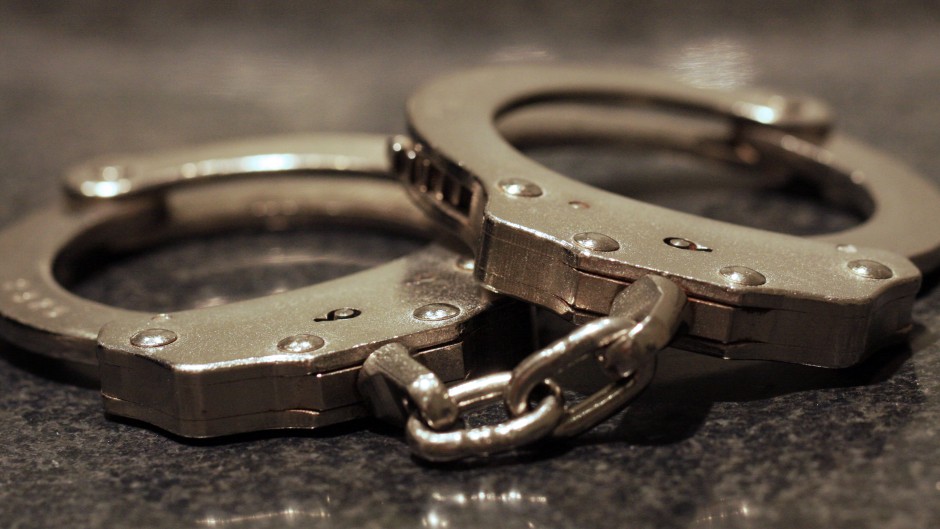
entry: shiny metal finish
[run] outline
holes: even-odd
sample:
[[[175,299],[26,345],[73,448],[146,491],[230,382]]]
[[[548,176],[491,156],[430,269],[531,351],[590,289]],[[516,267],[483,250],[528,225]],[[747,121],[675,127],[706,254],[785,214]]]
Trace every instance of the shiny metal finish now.
[[[498,185],[505,194],[512,196],[530,198],[541,196],[543,192],[540,187],[527,180],[518,178],[511,178],[500,181]]]
[[[445,303],[433,303],[415,309],[413,314],[416,319],[427,321],[444,321],[456,317],[460,312],[459,307]]]
[[[177,340],[178,336],[172,331],[165,329],[148,329],[135,334],[130,340],[131,344],[136,347],[145,348],[162,347],[170,344]]]
[[[321,337],[310,334],[299,334],[284,339],[278,342],[277,347],[279,350],[287,353],[307,353],[312,352],[324,346],[325,342]]]
[[[851,262],[847,265],[850,270],[857,275],[864,278],[881,280],[891,278],[893,274],[890,268],[878,262],[870,260],[857,260]]]
[[[549,435],[563,414],[564,410],[560,389],[552,382],[546,381],[550,393],[540,399],[535,408],[500,424],[448,431],[437,431],[426,425],[414,414],[409,418],[406,427],[408,442],[415,454],[430,461],[447,461],[502,452],[524,446]],[[474,406],[486,404],[498,398],[510,379],[507,373],[497,373],[453,387],[450,395],[462,410],[468,408],[471,402]]]
[[[67,172],[64,182],[67,191],[79,197],[92,198],[110,198],[127,195],[138,195],[160,191],[184,182],[201,182],[238,177],[283,174],[312,171],[370,174],[381,174],[388,170],[388,162],[384,153],[385,143],[364,140],[362,136],[338,135],[302,135],[256,138],[203,145],[199,147],[149,155],[133,155],[105,156],[93,159],[72,168]]]
[[[440,81],[420,91],[409,107],[414,139],[343,136],[294,138],[227,144],[148,157],[105,158],[74,169],[65,180],[72,202],[67,209],[42,213],[0,235],[0,245],[24,243],[38,228],[52,226],[44,242],[0,272],[7,298],[0,300],[0,332],[40,351],[45,339],[68,346],[51,354],[74,363],[98,364],[105,407],[110,413],[140,419],[185,436],[204,437],[271,428],[311,428],[371,413],[406,424],[409,442],[420,457],[441,461],[514,449],[550,436],[579,435],[632,401],[654,377],[657,352],[672,342],[682,324],[687,328],[675,345],[732,358],[758,358],[836,367],[850,365],[910,330],[910,310],[921,275],[904,256],[855,244],[898,225],[882,216],[839,243],[811,241],[708,221],[613,196],[563,178],[519,155],[499,133],[524,143],[557,141],[568,125],[595,114],[568,110],[552,127],[538,109],[521,122],[498,123],[526,105],[586,99],[596,103],[643,101],[730,119],[732,127],[724,143],[706,134],[690,144],[687,133],[664,143],[729,161],[804,169],[824,179],[865,187],[878,160],[846,170],[827,146],[830,118],[823,104],[771,94],[708,92],[643,73],[536,67],[513,70],[480,70]],[[305,219],[368,222],[427,232],[432,222],[408,208],[404,192],[391,182],[323,175],[302,185],[282,177],[303,171],[387,175],[393,166],[404,179],[409,193],[474,246],[476,262],[439,245],[364,273],[271,297],[217,307],[155,315],[94,306],[67,293],[57,281],[75,257],[111,243],[134,248],[181,233],[209,232],[237,221],[280,229]],[[490,287],[589,323],[525,359],[514,370],[468,380],[447,389],[445,382],[466,376],[472,340],[516,344],[523,340],[504,303],[481,288],[470,271]],[[566,405],[557,380],[565,370],[593,355],[612,381],[577,404]],[[511,418],[499,424],[468,429],[454,427],[462,411],[502,399]],[[940,258],[940,235],[895,247],[924,265]],[[624,127],[613,116],[598,120],[598,130],[573,129],[581,141],[608,141]],[[919,200],[912,216],[922,220],[929,207]],[[94,333],[98,347],[96,359],[87,350]],[[880,192],[872,192],[871,209],[877,214]],[[231,183],[248,175],[262,181]],[[190,185],[225,182],[221,188]],[[128,226],[142,234],[127,238]]]
[[[905,256],[930,269],[940,258],[940,224],[936,218],[940,192],[901,165],[839,136],[828,135],[830,115],[822,104],[805,98],[796,103],[775,94],[739,93],[697,89],[642,70],[550,66],[487,67],[442,78],[420,89],[409,102],[408,113],[414,148],[400,158],[401,175],[413,196],[429,213],[461,234],[477,255],[476,275],[491,288],[549,308],[578,322],[608,314],[613,297],[628,284],[651,272],[672,279],[686,291],[691,302],[688,332],[676,346],[731,358],[769,359],[832,367],[850,366],[884,345],[899,340],[910,328],[910,310],[920,283],[920,272]],[[598,190],[552,172],[519,153],[507,140],[523,145],[563,142],[618,143],[630,122],[613,109],[569,108],[575,103],[618,105],[642,104],[688,111],[729,120],[731,126],[715,156],[803,170],[830,188],[846,189],[873,213],[869,221],[852,230],[811,240],[740,227],[659,208]],[[887,280],[863,282],[845,265],[861,258],[889,266],[894,275]],[[506,178],[524,178],[538,186],[543,193],[524,202],[496,190]],[[606,253],[584,252],[573,236],[600,231],[621,247]],[[440,182],[469,196],[459,202],[441,200],[424,181]],[[698,152],[718,144],[713,135],[700,144],[680,132],[679,142]],[[710,251],[681,251],[664,241],[678,236]],[[855,244],[857,252],[850,255],[836,248],[838,244]],[[718,272],[726,267],[740,267],[726,275]]]
[[[601,252],[612,252],[620,249],[620,244],[612,238],[600,233],[592,232],[586,232],[574,235],[573,240],[580,246],[586,249]]]
[[[404,407],[405,402],[412,403],[423,421],[433,429],[450,428],[458,418],[459,408],[450,397],[443,381],[424,365],[412,358],[408,348],[398,343],[390,343],[376,350],[364,362],[358,378],[358,387],[374,416],[401,424],[405,422],[407,411]]]
[[[462,256],[437,244],[375,268],[317,285],[237,303],[156,315],[106,306],[77,297],[60,284],[78,256],[114,244],[137,249],[178,235],[215,232],[236,226],[287,227],[333,222],[371,223],[425,234],[430,226],[395,182],[387,178],[389,165],[383,136],[308,136],[214,147],[204,156],[196,150],[102,164],[125,169],[100,173],[127,180],[121,199],[76,201],[41,211],[0,233],[0,247],[17,249],[0,262],[0,334],[37,353],[97,369],[105,408],[108,413],[139,419],[183,436],[203,437],[274,428],[312,428],[366,415],[355,381],[361,365],[371,352],[391,342],[403,344],[445,380],[462,379],[475,361],[468,352],[498,337],[508,354],[529,347],[528,310],[483,290],[467,271],[453,265]],[[187,179],[187,160],[218,159],[217,152],[229,156],[222,165],[196,163],[197,175]],[[302,157],[271,147],[305,146]],[[419,319],[413,315],[430,307],[435,318]],[[200,186],[183,185],[199,181],[217,184]],[[293,162],[276,165],[278,158]],[[337,175],[343,169],[356,174]]]
[[[156,174],[135,170],[131,179],[148,185],[132,185],[122,200],[82,201],[77,205],[63,204],[35,213],[0,233],[0,246],[17,249],[16,258],[0,260],[0,333],[26,349],[76,364],[96,366],[95,345],[100,327],[106,322],[132,316],[135,312],[102,305],[75,296],[62,287],[58,278],[82,246],[109,245],[132,248],[180,235],[214,232],[240,226],[282,229],[289,226],[346,219],[361,222],[380,222],[391,227],[425,233],[432,227],[418,210],[397,199],[400,192],[389,182],[384,184],[362,179],[321,176],[298,185],[298,180],[286,176],[314,172],[337,173],[332,157],[304,157],[308,165],[292,167],[279,175],[272,167],[245,168],[243,172],[204,173],[198,179],[162,179],[167,174],[178,174],[187,161],[211,158],[195,148],[179,153],[175,152],[138,157],[117,157],[125,165],[164,168]],[[207,146],[207,153],[226,152],[230,160],[241,157],[276,159],[275,153],[284,153],[287,146],[303,145],[307,151],[316,150],[321,143],[325,154],[344,147],[356,160],[371,159],[371,172],[365,162],[351,165],[357,172],[387,178],[388,161],[382,137],[365,135],[298,135]],[[222,180],[224,187],[191,186],[196,181]],[[156,189],[173,190],[152,203],[145,200]],[[77,171],[69,171],[66,186],[75,191]],[[129,229],[137,238],[117,237]],[[251,176],[264,178],[264,183],[245,179]],[[298,158],[288,153],[287,159]]]
[[[742,266],[727,266],[722,268],[717,272],[729,282],[744,286],[759,286],[766,283],[766,277],[758,271]]]
[[[406,425],[410,445],[418,456],[433,461],[445,461],[515,449],[547,436],[566,437],[580,434],[620,410],[643,390],[653,377],[656,365],[655,353],[669,344],[682,320],[687,299],[680,288],[665,278],[650,275],[641,278],[617,296],[611,316],[591,322],[523,360],[511,373],[503,372],[459,383],[442,395],[441,381],[411,357],[403,347],[388,346],[375,352],[366,362],[360,378],[360,387],[364,388],[373,407],[387,408],[399,400],[388,390],[388,384],[394,385],[415,410]],[[607,369],[614,381],[575,405],[566,406],[555,377],[588,356],[595,356]],[[503,423],[470,429],[450,429],[455,416],[450,413],[458,408],[462,411],[497,401],[501,396],[512,418]],[[546,386],[550,389],[535,408],[530,407],[534,389]],[[393,412],[380,412],[381,416],[398,418]]]
[[[572,333],[528,357],[513,370],[513,379],[506,391],[505,398],[509,411],[516,416],[524,412],[532,390],[545,380],[553,378],[587,356],[595,354],[615,381],[568,409],[556,430],[556,435],[563,436],[577,435],[618,411],[638,394],[652,378],[655,368],[655,353],[670,343],[681,322],[687,298],[679,287],[665,278],[650,275],[641,278],[617,296],[610,317],[599,319],[584,325]]]

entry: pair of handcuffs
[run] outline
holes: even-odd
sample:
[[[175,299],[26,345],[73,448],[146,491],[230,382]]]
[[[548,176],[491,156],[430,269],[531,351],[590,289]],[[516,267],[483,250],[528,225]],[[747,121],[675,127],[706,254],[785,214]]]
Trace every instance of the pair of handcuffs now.
[[[7,253],[0,265],[0,335],[25,349],[97,375],[106,413],[140,420],[185,437],[209,437],[280,428],[314,428],[372,414],[405,424],[407,439],[419,458],[440,461],[501,452],[545,438],[578,435],[627,405],[652,380],[657,352],[668,345],[730,359],[772,360],[833,368],[852,366],[878,350],[903,340],[912,327],[911,311],[923,273],[940,265],[940,191],[898,162],[830,131],[831,114],[820,101],[751,91],[731,92],[694,88],[658,74],[635,69],[550,66],[513,66],[472,70],[441,78],[421,88],[407,103],[409,134],[392,138],[364,135],[295,136],[231,143],[150,156],[101,158],[74,168],[65,175],[67,199],[2,231],[0,245]],[[467,247],[437,243],[375,268],[306,288],[221,306],[157,314],[118,309],[80,298],[66,288],[75,264],[90,253],[138,249],[170,237],[211,233],[236,226],[303,227],[350,221],[430,234],[443,227]],[[738,226],[649,205],[566,178],[528,158],[517,148],[574,144],[646,145],[683,151],[712,160],[811,179],[825,197],[857,207],[868,219],[848,231],[804,238]],[[594,394],[574,403],[559,385],[559,374],[594,357],[610,380]],[[570,335],[532,353],[531,304],[544,307],[580,324]],[[502,401],[508,418],[494,425],[464,428],[460,416],[472,408]],[[692,123],[628,110],[637,107],[674,110],[711,120]]]

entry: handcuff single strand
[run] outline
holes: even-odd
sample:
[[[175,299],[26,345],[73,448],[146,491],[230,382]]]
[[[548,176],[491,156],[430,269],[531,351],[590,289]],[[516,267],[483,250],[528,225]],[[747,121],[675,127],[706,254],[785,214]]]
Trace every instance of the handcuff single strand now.
[[[38,212],[0,232],[0,246],[15,249],[0,264],[0,331],[7,340],[99,378],[106,412],[141,420],[186,437],[208,437],[275,428],[314,428],[367,415],[355,383],[360,366],[372,350],[393,342],[433,368],[442,381],[458,380],[478,370],[482,349],[499,339],[501,350],[509,360],[531,347],[529,308],[484,291],[468,272],[461,254],[437,243],[381,266],[328,282],[275,295],[213,307],[158,314],[126,310],[86,300],[65,289],[60,279],[76,255],[112,248],[138,249],[173,236],[220,232],[240,226],[303,227],[352,222],[427,234],[434,227],[410,204],[399,185],[390,179],[385,137],[372,135],[309,135],[236,142],[150,156],[110,157],[85,164],[70,173],[71,190],[81,197]]]

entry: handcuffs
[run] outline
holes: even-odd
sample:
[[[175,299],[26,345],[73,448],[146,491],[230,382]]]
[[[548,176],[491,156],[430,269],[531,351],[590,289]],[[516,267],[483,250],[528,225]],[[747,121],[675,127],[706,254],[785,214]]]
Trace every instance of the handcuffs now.
[[[393,343],[416,355],[445,381],[461,379],[474,371],[495,343],[506,353],[532,348],[529,310],[483,290],[470,274],[464,255],[438,244],[367,271],[280,294],[219,306],[161,314],[143,313],[110,307],[81,298],[65,289],[70,262],[89,252],[132,250],[175,236],[204,234],[250,226],[287,227],[356,222],[427,234],[432,227],[389,176],[385,136],[328,135],[273,138],[224,144],[146,157],[96,159],[70,171],[65,183],[79,197],[31,215],[0,233],[0,247],[17,249],[0,264],[2,332],[5,339],[39,354],[69,362],[73,367],[96,366],[106,412],[150,423],[185,437],[206,437],[277,428],[314,428],[367,415],[355,385],[362,361],[376,348]]]
[[[391,139],[357,136],[325,136],[222,146],[164,156],[96,161],[69,172],[66,185],[75,197],[69,205],[39,213],[0,233],[0,248],[16,248],[19,255],[0,264],[0,334],[31,351],[80,364],[97,366],[107,412],[139,419],[184,436],[202,437],[273,428],[311,428],[371,413],[405,423],[409,444],[426,460],[448,460],[516,448],[548,436],[578,435],[628,404],[653,378],[657,351],[668,345],[731,359],[773,360],[836,368],[856,364],[879,349],[903,339],[912,326],[911,311],[922,273],[940,265],[940,192],[909,169],[867,147],[830,132],[831,114],[819,101],[757,92],[726,92],[697,89],[643,70],[541,66],[480,68],[439,79],[421,88],[408,102],[409,135]],[[383,222],[421,231],[443,225],[471,248],[473,259],[437,245],[380,267],[319,285],[255,300],[162,315],[135,313],[82,300],[61,287],[71,256],[101,245],[122,244],[113,234],[136,230],[138,245],[180,232],[204,232],[236,222],[271,222],[272,218],[282,217]],[[713,221],[635,201],[566,178],[525,157],[516,147],[570,143],[647,145],[687,151],[709,159],[811,178],[825,197],[849,202],[869,217],[863,224],[843,232],[805,239]],[[504,296],[545,307],[582,325],[566,337],[525,357],[514,369],[477,377],[473,367],[477,353],[514,358],[527,349],[531,328],[525,306]],[[601,390],[572,405],[556,379],[573,364],[595,357],[611,379]],[[458,427],[462,411],[501,400],[509,415],[504,423],[473,428]],[[666,108],[713,119],[695,126],[619,110],[631,106]],[[403,186],[334,173],[278,184],[277,172],[397,174]],[[428,215],[405,206],[404,192]]]

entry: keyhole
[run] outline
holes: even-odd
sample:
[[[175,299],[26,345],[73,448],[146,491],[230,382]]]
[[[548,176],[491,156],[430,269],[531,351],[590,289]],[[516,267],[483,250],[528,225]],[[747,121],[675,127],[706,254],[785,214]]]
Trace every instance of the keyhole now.
[[[694,251],[705,252],[711,252],[712,249],[703,245],[698,244],[687,239],[676,237],[668,237],[663,240],[667,245],[678,249]]]
[[[314,318],[314,322],[333,321],[355,318],[361,314],[360,310],[353,308],[339,308],[341,309],[336,309],[329,312],[324,316]]]

